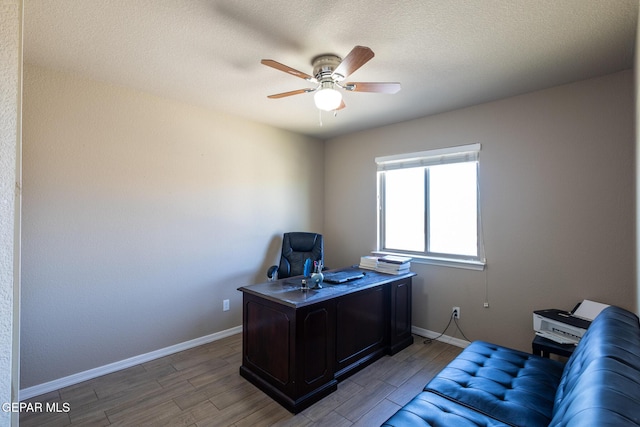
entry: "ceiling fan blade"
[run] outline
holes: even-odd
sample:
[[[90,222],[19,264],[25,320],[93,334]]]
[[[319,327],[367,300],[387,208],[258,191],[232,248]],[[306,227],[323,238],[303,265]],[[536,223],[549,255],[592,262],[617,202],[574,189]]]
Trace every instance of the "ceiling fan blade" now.
[[[277,94],[267,96],[269,97],[267,98],[273,99],[277,99],[294,95],[311,92],[315,90],[313,89],[298,89],[300,90],[296,90]]]
[[[379,93],[394,94],[401,90],[401,84],[396,82],[349,82],[344,85],[344,87],[346,90],[358,92],[372,92]]]
[[[344,100],[342,100],[340,105],[337,109],[336,107],[336,111],[339,110],[344,109],[346,107],[346,103],[345,105]]]
[[[316,79],[312,76],[290,67],[273,60],[269,59],[262,59],[261,63],[268,66],[295,76],[312,82],[316,82]]]
[[[370,48],[362,46],[355,46],[352,50],[342,61],[332,74],[332,77],[340,81],[352,74],[354,72],[374,57],[374,53]]]

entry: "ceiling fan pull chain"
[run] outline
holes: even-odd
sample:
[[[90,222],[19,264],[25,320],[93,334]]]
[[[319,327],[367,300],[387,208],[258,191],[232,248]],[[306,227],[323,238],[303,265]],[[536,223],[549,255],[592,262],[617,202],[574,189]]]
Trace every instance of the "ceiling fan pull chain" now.
[[[318,109],[319,115],[319,126],[321,127],[323,126],[322,117],[322,110]]]

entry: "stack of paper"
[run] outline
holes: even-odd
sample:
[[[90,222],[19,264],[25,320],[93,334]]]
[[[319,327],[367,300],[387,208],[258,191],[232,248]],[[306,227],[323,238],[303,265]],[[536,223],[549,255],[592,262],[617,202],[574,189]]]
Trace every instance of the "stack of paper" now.
[[[572,313],[573,316],[592,321],[603,309],[609,306],[609,305],[585,299],[579,306],[576,311]]]
[[[362,256],[360,260],[360,262],[359,267],[363,269],[375,270],[376,269],[378,265],[378,261],[379,257],[375,256]]]
[[[392,255],[388,255],[379,258],[377,264],[376,271],[389,274],[394,274],[396,275],[408,273],[410,270],[410,264],[411,258],[407,257],[398,256]]]

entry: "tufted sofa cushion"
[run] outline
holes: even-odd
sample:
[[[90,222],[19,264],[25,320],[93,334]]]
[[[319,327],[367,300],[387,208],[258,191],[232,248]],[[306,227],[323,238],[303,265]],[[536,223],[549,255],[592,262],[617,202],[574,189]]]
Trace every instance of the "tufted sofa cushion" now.
[[[429,392],[423,391],[386,421],[382,426],[387,427],[407,426],[418,427],[453,427],[451,426],[460,427],[490,427],[507,426],[506,424],[433,393]]]
[[[425,390],[444,396],[499,420],[508,425],[522,427],[547,426],[551,420],[552,416],[555,392],[560,381],[564,365],[557,361],[540,357],[512,349],[476,340],[426,385]]]

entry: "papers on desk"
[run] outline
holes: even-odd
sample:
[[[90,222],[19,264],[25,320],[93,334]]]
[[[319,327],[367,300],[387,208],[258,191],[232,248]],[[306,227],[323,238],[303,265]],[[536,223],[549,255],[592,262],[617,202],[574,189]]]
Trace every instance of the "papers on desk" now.
[[[371,256],[362,256],[360,262],[359,267],[363,269],[369,269],[388,274],[400,275],[410,272],[410,264],[411,258],[393,255],[377,256],[369,255]]]
[[[588,300],[584,300],[572,314],[573,316],[587,320],[593,321],[597,315],[605,308],[609,306],[609,305]]]
[[[359,267],[363,269],[375,270],[378,264],[378,261],[379,257],[370,255],[371,256],[363,256],[361,257]]]

